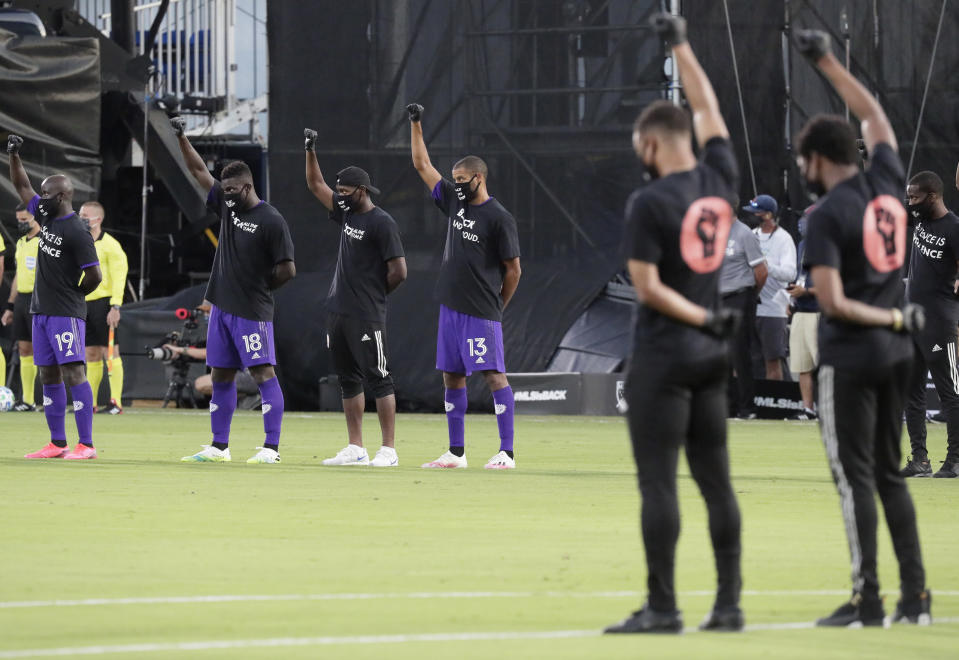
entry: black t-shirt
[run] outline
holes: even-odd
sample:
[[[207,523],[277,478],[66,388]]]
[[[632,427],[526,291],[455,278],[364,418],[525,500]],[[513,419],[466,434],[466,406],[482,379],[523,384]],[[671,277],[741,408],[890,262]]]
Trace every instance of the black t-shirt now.
[[[397,224],[389,214],[377,206],[365,213],[344,212],[335,204],[329,214],[330,219],[342,227],[336,270],[328,295],[327,308],[336,313],[378,323],[385,323],[386,317],[387,282],[387,260],[405,256]]]
[[[449,224],[441,268],[435,291],[438,301],[447,307],[464,314],[493,321],[501,321],[503,305],[501,292],[505,268],[501,262],[521,256],[515,218],[493,197],[482,204],[473,205],[458,199],[452,182],[442,178],[433,189],[432,194],[435,203],[448,217]]]
[[[692,170],[670,174],[633,193],[627,203],[625,223],[626,258],[658,265],[660,281],[694,303],[713,310],[720,308],[719,279],[728,237],[734,221],[731,202],[735,200],[739,184],[739,173],[731,143],[723,138],[713,138],[707,143],[700,163]],[[634,317],[634,353],[639,357],[634,366],[653,359],[681,363],[711,360],[726,354],[725,342],[667,316],[641,303]]]
[[[37,257],[35,282],[30,309],[31,314],[72,317],[86,319],[86,308],[85,295],[79,287],[83,269],[99,263],[93,239],[76,213],[50,220],[39,214],[37,208],[40,198],[38,194],[29,203],[27,209],[41,224]]]
[[[907,299],[924,307],[927,314],[955,325],[959,322],[959,299],[954,293],[954,284],[957,274],[957,261],[959,257],[959,218],[951,212],[937,219],[918,222],[914,229],[908,274]]]
[[[906,249],[906,212],[899,200],[906,185],[901,160],[890,145],[882,143],[873,150],[868,169],[838,184],[819,202],[809,216],[804,260],[806,267],[826,266],[838,269],[846,297],[875,307],[890,308],[901,306],[903,299],[902,267]],[[840,368],[857,369],[888,366],[912,356],[912,343],[907,334],[893,332],[890,328],[858,325],[823,316],[819,324],[820,363]]]
[[[221,217],[219,241],[205,298],[223,310],[249,320],[272,321],[274,304],[269,284],[274,266],[280,262],[294,260],[294,249],[287,225],[283,217],[274,207],[263,201],[252,209],[237,211],[226,206],[220,181],[216,181],[208,194],[207,207]]]

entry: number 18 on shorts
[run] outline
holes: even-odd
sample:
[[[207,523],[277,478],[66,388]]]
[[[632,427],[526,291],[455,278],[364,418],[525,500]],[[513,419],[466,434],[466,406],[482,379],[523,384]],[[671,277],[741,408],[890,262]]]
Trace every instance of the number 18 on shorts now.
[[[469,375],[473,372],[491,370],[505,373],[505,363],[501,323],[460,313],[441,305],[437,339],[437,357],[436,368],[444,372]]]
[[[231,314],[212,306],[210,316],[207,341],[207,365],[213,367],[238,369],[267,364],[275,364],[275,355],[273,323],[269,321],[259,321],[247,319]]]

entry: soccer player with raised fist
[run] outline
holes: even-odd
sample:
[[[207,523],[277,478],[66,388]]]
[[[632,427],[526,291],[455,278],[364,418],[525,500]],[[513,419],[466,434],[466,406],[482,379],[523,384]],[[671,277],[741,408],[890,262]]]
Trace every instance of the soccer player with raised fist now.
[[[448,225],[443,260],[437,277],[436,296],[440,304],[436,368],[442,372],[445,389],[444,402],[448,421],[449,449],[436,459],[425,464],[423,468],[466,468],[465,443],[465,415],[467,408],[467,377],[477,370],[482,373],[492,393],[500,440],[499,451],[486,462],[486,469],[515,469],[514,444],[514,396],[506,376],[502,329],[502,315],[518,285],[521,274],[519,241],[515,219],[487,190],[488,166],[481,158],[469,154],[452,166],[452,180],[445,179],[431,163],[423,135],[422,124],[423,106],[413,103],[406,106],[411,128],[411,147],[414,167],[431,192],[433,201],[446,217]]]
[[[220,182],[215,179],[184,133],[184,119],[177,117],[170,121],[188,169],[207,194],[207,207],[221,217],[219,241],[205,298],[211,303],[207,342],[207,365],[212,368],[212,392],[210,412],[213,441],[199,452],[181,459],[187,462],[230,462],[229,439],[231,422],[237,403],[235,377],[238,370],[247,368],[260,390],[265,438],[263,445],[247,463],[273,464],[281,461],[278,450],[284,407],[284,398],[274,370],[276,359],[273,322],[274,306],[273,291],[295,278],[294,249],[286,221],[275,208],[257,196],[250,167],[239,160],[223,166]]]
[[[51,175],[42,182],[39,195],[34,191],[19,155],[23,139],[12,134],[7,141],[10,179],[19,196],[40,227],[34,286],[31,300],[33,361],[38,368],[43,390],[43,405],[51,441],[38,451],[25,456],[30,459],[61,458],[73,460],[89,460],[98,457],[93,441],[93,395],[84,370],[86,305],[85,296],[97,288],[102,279],[97,255],[92,238],[73,209],[74,188],[70,179],[62,174]],[[73,450],[68,450],[65,432],[66,386],[70,386],[79,441]]]
[[[679,16],[658,13],[652,20],[653,27],[671,49],[692,114],[666,101],[656,101],[645,108],[634,123],[633,147],[652,181],[634,193],[627,202],[624,239],[628,269],[640,303],[635,319],[634,340],[627,371],[628,422],[641,498],[641,528],[647,567],[647,600],[640,610],[604,631],[608,633],[680,633],[684,627],[674,588],[675,555],[680,526],[677,490],[677,462],[684,447],[691,473],[705,500],[718,579],[715,601],[700,629],[714,631],[740,631],[745,623],[740,604],[740,513],[731,482],[726,439],[728,349],[742,312],[722,307],[720,292],[721,268],[734,218],[732,206],[738,194],[739,170],[714,90],[685,37],[686,22]],[[701,162],[693,152],[693,136],[703,153]]]
[[[820,428],[830,467],[838,490],[852,564],[852,598],[817,623],[822,626],[882,626],[886,622],[877,571],[877,493],[882,504],[899,565],[901,595],[892,618],[893,622],[929,623],[931,597],[926,587],[914,506],[905,482],[900,473],[902,420],[908,382],[913,365],[913,342],[910,335],[921,332],[926,321],[922,307],[912,304],[903,305],[902,269],[906,248],[907,213],[900,201],[905,187],[905,177],[891,124],[877,100],[847,71],[831,51],[829,37],[823,32],[802,30],[797,33],[796,47],[827,79],[861,124],[862,136],[869,156],[867,169],[860,170],[855,130],[842,116],[818,115],[808,121],[797,138],[799,171],[808,191],[819,200],[808,219],[804,264],[811,273],[823,317],[819,333],[820,363],[818,381]]]

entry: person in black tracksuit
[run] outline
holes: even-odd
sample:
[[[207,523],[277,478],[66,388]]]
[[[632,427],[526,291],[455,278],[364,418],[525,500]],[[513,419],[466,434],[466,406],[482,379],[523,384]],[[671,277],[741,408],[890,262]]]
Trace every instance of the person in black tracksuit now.
[[[957,367],[957,325],[959,321],[959,298],[956,294],[956,279],[959,268],[959,218],[945,207],[942,199],[944,182],[934,172],[924,171],[911,178],[906,192],[910,219],[915,222],[907,288],[907,301],[922,305],[926,314],[925,329],[914,338],[916,351],[913,377],[909,388],[906,409],[906,422],[911,444],[912,456],[900,473],[905,477],[959,478],[959,371]],[[926,444],[926,371],[931,373],[947,424],[947,454],[940,470],[933,475]]]
[[[799,170],[811,193],[824,196],[809,216],[804,263],[810,268],[823,315],[820,331],[819,409],[822,438],[839,495],[851,556],[853,588],[852,598],[816,624],[824,626],[884,625],[885,619],[877,572],[877,516],[875,496],[879,494],[899,564],[901,597],[892,618],[893,622],[927,623],[932,620],[913,502],[903,477],[899,474],[901,430],[907,383],[913,365],[913,346],[908,333],[920,332],[925,320],[921,306],[903,303],[902,268],[906,251],[906,212],[899,200],[905,179],[892,128],[880,105],[832,54],[829,37],[824,32],[801,30],[797,36],[797,48],[821,70],[860,122],[871,162],[864,172],[859,171],[854,128],[841,116],[818,115],[807,122],[799,137]]]
[[[680,526],[677,490],[677,461],[684,447],[690,470],[705,500],[718,579],[716,601],[700,629],[735,631],[743,629],[744,619],[740,606],[740,513],[731,483],[726,438],[728,339],[733,333],[740,312],[722,307],[719,289],[720,270],[734,217],[731,205],[739,185],[738,167],[713,89],[685,39],[685,22],[681,18],[661,13],[653,18],[653,26],[671,47],[692,113],[693,129],[703,154],[699,163],[692,150],[689,118],[686,112],[666,101],[658,101],[645,108],[634,126],[633,147],[655,181],[633,194],[627,205],[625,234],[628,268],[640,302],[634,326],[635,336],[627,381],[628,421],[641,497],[641,525],[647,564],[648,602],[630,617],[605,629],[606,633],[681,632],[683,625],[674,590],[675,552]]]

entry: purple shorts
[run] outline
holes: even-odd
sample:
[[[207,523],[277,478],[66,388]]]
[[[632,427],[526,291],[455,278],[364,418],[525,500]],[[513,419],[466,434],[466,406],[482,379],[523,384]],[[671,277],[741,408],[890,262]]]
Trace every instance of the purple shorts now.
[[[237,369],[269,364],[275,365],[275,352],[273,323],[269,321],[255,321],[231,314],[211,305],[207,341],[207,353],[206,364],[211,367]]]
[[[469,375],[473,372],[490,370],[505,373],[504,349],[501,323],[464,314],[440,305],[440,310],[437,341],[437,353],[436,368],[444,372]]]
[[[86,325],[85,320],[72,317],[54,316],[35,314],[32,320],[32,339],[34,354],[34,363],[38,366],[52,366],[85,361],[85,343]]]

